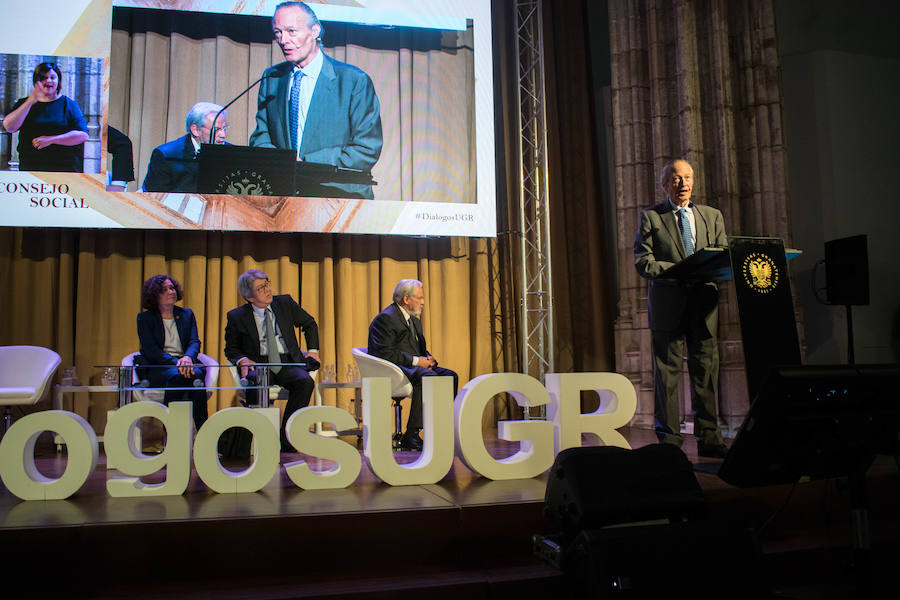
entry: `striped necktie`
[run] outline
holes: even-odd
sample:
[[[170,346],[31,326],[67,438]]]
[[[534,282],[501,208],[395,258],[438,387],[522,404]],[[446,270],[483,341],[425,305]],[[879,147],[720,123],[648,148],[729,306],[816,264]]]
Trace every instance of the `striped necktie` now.
[[[268,352],[267,359],[269,363],[275,363],[280,362],[280,356],[274,324],[274,315],[271,308],[266,308],[264,312],[264,326],[266,338],[267,352]],[[272,373],[278,373],[282,367],[274,366],[269,368]]]
[[[687,216],[687,208],[680,208],[676,210],[678,221],[686,256],[691,256],[694,252],[694,245],[690,222]]]
[[[415,327],[413,323],[411,316],[407,321],[408,326],[412,334],[413,343],[416,348],[418,348],[418,338]]]
[[[293,75],[290,97],[290,111],[289,120],[291,140],[291,148],[297,150],[302,139],[300,116],[301,100],[300,100],[302,80],[304,73],[300,70],[296,70]]]

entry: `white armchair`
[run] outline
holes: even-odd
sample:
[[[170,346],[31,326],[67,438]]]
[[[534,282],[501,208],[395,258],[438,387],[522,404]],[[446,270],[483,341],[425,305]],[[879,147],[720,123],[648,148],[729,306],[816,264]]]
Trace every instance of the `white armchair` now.
[[[231,383],[237,390],[237,394],[242,401],[247,401],[247,392],[244,388],[241,382],[238,367],[231,365],[227,369],[231,379]],[[271,405],[277,400],[288,400],[288,390],[272,383],[269,388],[269,400],[268,404]],[[313,373],[310,374],[314,377]]]
[[[389,377],[395,415],[395,432],[393,436],[393,449],[399,449],[402,435],[402,418],[401,399],[412,396],[412,384],[401,369],[391,362],[368,354],[367,348],[359,347],[354,347],[351,351],[359,369],[361,377]]]
[[[206,367],[206,373],[204,383],[207,390],[207,398],[211,396],[213,390],[211,389],[217,386],[219,371],[218,362],[211,357],[202,353],[198,353],[198,361]],[[161,389],[153,389],[149,390],[134,390],[133,396],[136,401],[148,400],[162,403],[164,399],[164,395],[165,391]],[[133,367],[135,358],[140,352],[134,352],[124,357],[121,362],[121,366],[126,367]],[[137,370],[135,368],[132,373],[132,383],[136,385],[140,381],[137,374]]]
[[[218,382],[219,369],[218,362],[211,357],[202,353],[198,353],[198,362],[206,366],[206,372],[204,380],[208,399],[211,395]],[[142,448],[144,444],[142,440],[147,438],[151,439],[155,436],[162,437],[160,424],[152,424],[146,419],[142,419],[140,427],[134,430],[135,447]],[[132,396],[132,401],[152,401],[160,403],[164,403],[165,389],[154,388],[145,390],[133,389]],[[134,367],[134,359],[140,352],[134,352],[124,357],[121,362],[121,367]],[[148,450],[161,451],[163,447],[160,441],[154,442],[150,441]],[[132,369],[132,385],[138,384],[140,380],[137,374],[137,369]]]
[[[49,389],[48,385],[61,361],[60,356],[50,349],[34,346],[1,346],[0,351],[0,406],[4,406],[4,432],[11,426],[11,406],[34,405],[42,399]]]

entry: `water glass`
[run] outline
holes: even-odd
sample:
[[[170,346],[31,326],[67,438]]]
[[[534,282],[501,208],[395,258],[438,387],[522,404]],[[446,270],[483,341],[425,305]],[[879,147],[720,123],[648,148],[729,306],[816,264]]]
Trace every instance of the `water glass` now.
[[[319,376],[322,383],[330,383],[335,382],[336,378],[336,368],[334,364],[321,365]]]
[[[115,367],[107,367],[103,369],[101,381],[104,386],[116,386],[118,383],[118,369]]]
[[[71,386],[76,385],[77,379],[76,371],[74,367],[65,367],[62,371],[61,379],[60,384],[63,386]]]

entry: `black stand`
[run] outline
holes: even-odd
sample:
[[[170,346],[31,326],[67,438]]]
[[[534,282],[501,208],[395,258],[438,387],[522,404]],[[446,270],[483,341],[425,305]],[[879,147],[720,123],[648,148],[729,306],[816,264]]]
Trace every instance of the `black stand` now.
[[[295,150],[228,145],[202,144],[199,156],[197,192],[204,194],[222,194],[244,196],[360,197],[341,190],[340,184],[376,185],[370,173],[326,164],[297,161]]]
[[[223,194],[243,196],[292,196],[296,190],[294,168],[296,161],[295,151],[287,150],[229,145],[203,144],[199,156],[198,183],[197,187],[198,193],[211,194]]]
[[[855,364],[852,317],[852,305],[869,305],[869,278],[867,234],[855,236],[827,241],[825,247],[826,294],[828,303],[834,305],[842,305],[846,306],[847,328],[848,364]]]
[[[848,304],[846,306],[847,334],[848,346],[848,364],[855,364],[854,345],[852,315],[852,305]]]

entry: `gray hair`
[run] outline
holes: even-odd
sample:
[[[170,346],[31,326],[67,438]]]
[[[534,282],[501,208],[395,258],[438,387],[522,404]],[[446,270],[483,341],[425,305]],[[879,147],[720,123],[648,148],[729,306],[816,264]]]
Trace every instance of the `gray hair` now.
[[[415,279],[402,279],[397,285],[393,293],[393,301],[398,304],[402,304],[403,298],[406,296],[412,296],[416,288],[423,288],[422,282]]]
[[[659,181],[661,187],[665,189],[667,188],[668,182],[674,169],[675,163],[680,162],[685,162],[691,169],[692,174],[693,172],[693,168],[687,159],[677,158],[666,163],[662,169]]]
[[[319,45],[321,45],[324,34],[324,28],[312,8],[304,2],[290,0],[283,2],[277,5],[274,12],[276,12],[280,9],[294,7],[298,8],[304,12],[306,16],[306,26],[311,29],[314,25],[318,25],[320,29],[320,32],[316,39]]]
[[[237,282],[238,293],[244,298],[248,298],[253,297],[254,293],[253,284],[256,280],[261,279],[269,280],[268,275],[264,272],[258,269],[250,269],[239,276]]]
[[[198,128],[202,128],[207,115],[212,114],[214,115],[222,110],[222,106],[211,102],[198,102],[188,112],[185,120],[186,130],[189,134],[192,125],[197,125]]]

